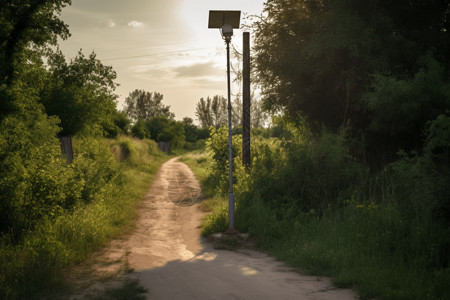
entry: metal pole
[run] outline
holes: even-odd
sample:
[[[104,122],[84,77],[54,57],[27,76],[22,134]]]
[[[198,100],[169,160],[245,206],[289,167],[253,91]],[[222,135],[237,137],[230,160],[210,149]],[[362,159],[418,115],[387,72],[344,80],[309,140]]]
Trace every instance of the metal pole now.
[[[243,163],[247,170],[249,169],[251,162],[250,144],[251,128],[250,112],[251,108],[250,89],[250,55],[249,38],[250,34],[248,32],[244,32],[243,37],[243,120],[243,142],[242,147]]]
[[[230,78],[230,49],[229,45],[231,38],[226,39],[227,49],[227,72],[228,94],[228,132],[229,154],[229,209],[228,213],[229,219],[229,230],[234,230],[234,221],[235,201],[233,191],[233,183],[232,170],[233,166],[232,145],[232,133],[231,114],[232,110],[231,103]]]

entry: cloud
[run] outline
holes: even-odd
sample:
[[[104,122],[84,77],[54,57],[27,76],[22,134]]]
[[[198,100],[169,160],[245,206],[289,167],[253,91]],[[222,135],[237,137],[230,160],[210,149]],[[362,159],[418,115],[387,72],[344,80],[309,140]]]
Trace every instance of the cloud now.
[[[133,66],[128,68],[129,71],[136,76],[146,77],[165,78],[165,79],[170,77],[170,73],[168,69],[166,68],[159,67],[154,65],[136,65],[138,66]]]
[[[212,62],[208,62],[204,63],[198,63],[193,65],[187,66],[183,66],[175,68],[174,71],[175,72],[177,77],[212,77],[224,75],[224,70],[215,66]]]
[[[116,24],[111,18],[109,21],[108,19],[107,26],[111,28],[112,28],[116,26]]]
[[[127,23],[129,24],[126,24],[130,27],[135,28],[143,28],[145,27],[144,23],[139,21],[133,20]]]
[[[192,85],[198,88],[200,88],[204,90],[208,90],[215,91],[217,94],[217,91],[221,91],[226,94],[226,80],[219,80],[211,79],[213,80],[202,78],[204,79],[196,79],[192,81]]]

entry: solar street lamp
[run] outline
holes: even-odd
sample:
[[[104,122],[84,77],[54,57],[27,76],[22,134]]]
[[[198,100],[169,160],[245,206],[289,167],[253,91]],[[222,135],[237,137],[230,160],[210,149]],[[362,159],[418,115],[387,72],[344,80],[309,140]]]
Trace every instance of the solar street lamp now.
[[[223,11],[213,10],[209,12],[208,28],[217,28],[221,30],[222,37],[225,41],[227,49],[227,73],[228,95],[228,129],[229,163],[229,208],[228,212],[229,222],[229,229],[234,231],[234,221],[235,201],[233,191],[233,185],[232,170],[233,166],[232,147],[232,137],[231,112],[232,106],[231,108],[230,76],[230,46],[231,38],[233,35],[233,28],[239,28],[241,11]]]

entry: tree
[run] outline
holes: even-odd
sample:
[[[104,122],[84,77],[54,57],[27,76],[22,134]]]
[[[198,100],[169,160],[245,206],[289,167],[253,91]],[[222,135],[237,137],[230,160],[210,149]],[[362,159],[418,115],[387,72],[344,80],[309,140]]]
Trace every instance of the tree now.
[[[5,82],[9,85],[12,83],[24,62],[27,60],[26,50],[32,47],[35,49],[56,45],[58,36],[64,40],[68,38],[70,34],[67,25],[60,18],[61,10],[67,5],[71,5],[71,0],[0,0],[0,81]]]
[[[158,142],[170,142],[171,146],[176,148],[184,146],[185,140],[185,133],[184,128],[182,122],[178,122],[167,118],[163,116],[156,116],[145,122],[145,124],[149,132],[150,132],[151,138]]]
[[[184,129],[186,142],[194,143],[198,140],[197,131],[197,127],[194,125],[193,120],[193,119],[188,117],[184,117],[181,123],[183,125]]]
[[[376,114],[382,111],[369,106],[377,102],[369,95],[388,97],[379,101],[395,105],[396,97],[380,91],[381,84],[391,81],[414,83],[423,70],[423,60],[430,56],[443,68],[441,74],[443,82],[448,82],[450,71],[450,0],[437,1],[433,0],[401,0],[397,1],[377,0],[362,1],[354,0],[332,1],[313,0],[309,1],[275,0],[268,0],[265,6],[263,15],[255,20],[252,26],[254,30],[254,57],[257,78],[262,87],[264,106],[272,111],[280,111],[295,116],[300,113],[306,117],[311,125],[319,130],[323,124],[335,132],[344,127],[353,129],[353,135],[366,136],[366,142],[373,137],[369,129]],[[419,130],[415,136],[401,137],[408,139],[407,144],[397,144],[398,148],[414,144],[420,149],[423,138],[420,134],[428,120],[432,120],[438,116],[421,111],[415,117],[415,130]],[[433,93],[429,90],[426,97],[433,97],[433,111],[447,106],[448,101],[441,97],[434,98]],[[407,102],[409,91],[402,90],[398,84],[396,93],[407,92],[401,97]],[[388,144],[381,145],[374,140],[366,145],[384,147]],[[362,101],[370,97],[371,101]],[[400,115],[395,112],[392,117]],[[396,123],[391,119],[390,124]]]
[[[126,115],[124,112],[115,110],[117,111],[113,111],[112,119],[104,122],[102,125],[104,132],[104,136],[110,138],[115,138],[120,134],[122,133],[127,134],[131,121]]]
[[[166,106],[162,104],[163,95],[157,92],[152,93],[137,89],[132,92],[129,95],[125,100],[125,107],[124,111],[131,120],[136,121],[139,119],[146,121],[150,120],[152,117],[159,116],[165,117],[169,119],[174,119],[175,116],[174,113],[170,112],[170,106]]]
[[[57,115],[61,121],[62,136],[70,136],[78,133],[82,131],[102,131],[104,127],[110,128],[114,127],[113,121],[116,114],[116,101],[117,95],[113,94],[117,85],[114,81],[116,78],[116,72],[109,66],[105,66],[96,57],[95,53],[91,53],[87,58],[80,50],[77,56],[68,63],[61,51],[57,51],[50,56],[48,61],[50,76],[50,81],[46,89],[41,92],[41,100],[45,107],[46,112],[50,115]]]
[[[208,128],[210,127],[219,128],[223,126],[228,126],[228,115],[227,100],[222,96],[215,95],[212,99],[208,96],[206,100],[202,97],[196,105],[196,115],[202,128]],[[254,100],[254,96],[252,96],[251,113],[251,121],[252,127],[263,127],[269,118],[269,114],[263,111],[261,101]],[[238,94],[234,99],[232,105],[232,127],[242,127],[242,102]]]
[[[211,113],[211,99],[208,97],[206,101],[202,97],[196,105],[196,113],[195,113],[200,124],[202,128],[207,128],[214,125],[212,125],[213,123]]]
[[[448,59],[444,53],[448,53],[450,42],[442,42],[449,36],[449,0],[440,1],[439,5],[434,1],[394,1],[374,0],[362,2],[354,0],[336,1],[321,1],[317,0],[302,2],[286,0],[269,0],[265,6],[265,17],[255,22],[255,59],[258,77],[263,84],[266,105],[273,109],[282,109],[289,113],[303,112],[312,120],[325,124],[330,128],[335,129],[361,119],[358,109],[360,96],[369,88],[371,79],[370,75],[377,71],[410,76],[415,72],[417,59],[424,54],[430,47],[439,46],[439,56],[448,63]]]
[[[196,115],[202,127],[206,128],[212,126],[216,128],[226,126],[228,117],[227,112],[227,100],[223,96],[215,95],[212,99],[208,96],[206,100],[202,97],[196,105]]]
[[[141,139],[148,138],[152,137],[150,132],[147,128],[145,123],[142,119],[138,119],[136,123],[132,126],[131,131],[133,136]]]

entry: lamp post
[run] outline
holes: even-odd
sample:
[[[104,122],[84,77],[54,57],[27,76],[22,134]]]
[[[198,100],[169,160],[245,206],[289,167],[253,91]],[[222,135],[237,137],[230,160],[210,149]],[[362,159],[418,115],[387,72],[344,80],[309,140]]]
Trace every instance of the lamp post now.
[[[231,103],[230,78],[230,44],[233,33],[233,28],[239,28],[240,18],[240,11],[219,11],[209,11],[209,17],[208,28],[220,28],[222,37],[225,40],[227,52],[227,75],[228,97],[228,131],[229,165],[229,208],[228,212],[229,222],[229,230],[234,230],[234,220],[235,202],[233,190],[233,182],[232,171],[233,167],[232,144],[232,133],[231,114],[232,110]]]

